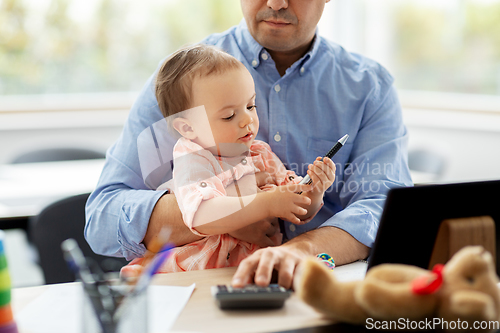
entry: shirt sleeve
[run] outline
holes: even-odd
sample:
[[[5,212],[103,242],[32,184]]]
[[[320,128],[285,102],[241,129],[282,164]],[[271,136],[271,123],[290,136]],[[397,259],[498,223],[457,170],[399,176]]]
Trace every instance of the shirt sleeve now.
[[[341,204],[344,209],[338,212],[332,217],[325,221],[320,227],[333,226],[344,230],[366,246],[371,247],[374,242],[387,193],[392,188],[412,185],[407,160],[407,153],[408,133],[403,123],[401,109],[395,88],[392,85],[392,79],[379,78],[368,98],[360,128],[353,139],[353,148],[350,155],[349,161],[344,170],[336,170],[343,173],[343,180],[337,185],[337,189]]]
[[[120,257],[124,257],[128,260],[142,256],[146,250],[142,242],[146,232],[151,214],[156,203],[165,192],[152,190],[171,178],[172,172],[172,149],[176,139],[168,136],[165,127],[166,123],[158,107],[153,90],[154,74],[146,84],[132,108],[121,135],[115,144],[107,151],[106,162],[96,188],[90,196],[86,205],[86,222],[84,233],[87,241],[94,252],[104,255]]]
[[[201,236],[206,236],[193,228],[193,219],[202,201],[227,195],[222,181],[217,175],[222,171],[214,169],[218,165],[212,154],[206,150],[202,149],[197,151],[189,151],[178,154],[174,147],[174,175],[173,180],[174,188],[174,192],[185,223],[191,230],[194,233]]]

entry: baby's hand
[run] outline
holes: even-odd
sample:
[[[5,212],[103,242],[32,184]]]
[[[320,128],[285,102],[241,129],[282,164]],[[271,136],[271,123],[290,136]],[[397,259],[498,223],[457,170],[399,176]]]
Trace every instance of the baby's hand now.
[[[311,204],[311,199],[306,196],[301,196],[298,192],[306,192],[312,189],[311,185],[288,184],[290,185],[277,186],[264,193],[268,198],[265,203],[268,207],[269,216],[275,216],[291,222],[295,224],[303,224],[301,220],[297,216],[303,215],[307,213],[307,210],[301,206],[307,206]]]
[[[325,156],[321,162],[321,157],[317,157],[313,164],[309,164],[307,173],[312,181],[313,188],[312,192],[315,194],[323,194],[333,183],[335,179],[335,173],[336,169],[335,165],[331,159]]]

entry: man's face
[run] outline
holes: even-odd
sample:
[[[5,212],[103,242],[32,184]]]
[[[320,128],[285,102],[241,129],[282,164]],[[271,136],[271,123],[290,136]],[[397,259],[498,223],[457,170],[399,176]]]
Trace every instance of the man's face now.
[[[267,49],[279,52],[287,52],[296,50],[306,46],[311,42],[314,36],[316,27],[321,17],[325,4],[330,0],[241,0],[242,11],[250,32],[257,42]]]

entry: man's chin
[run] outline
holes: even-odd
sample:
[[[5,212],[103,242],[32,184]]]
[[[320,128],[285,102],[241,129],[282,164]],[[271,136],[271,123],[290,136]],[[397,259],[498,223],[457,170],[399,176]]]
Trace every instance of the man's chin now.
[[[268,50],[278,52],[288,52],[294,50],[295,46],[295,44],[293,41],[289,41],[290,38],[288,36],[269,38],[269,36],[266,36],[266,38],[262,38],[258,41],[260,45],[261,45]]]

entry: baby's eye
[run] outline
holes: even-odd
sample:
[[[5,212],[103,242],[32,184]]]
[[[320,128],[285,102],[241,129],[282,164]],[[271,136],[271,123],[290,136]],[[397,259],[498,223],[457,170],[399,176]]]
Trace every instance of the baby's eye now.
[[[252,110],[256,109],[256,105],[250,105],[252,106],[247,106],[247,110],[251,111]]]
[[[234,116],[235,114],[234,113],[230,116],[222,119],[225,120],[231,120]]]

